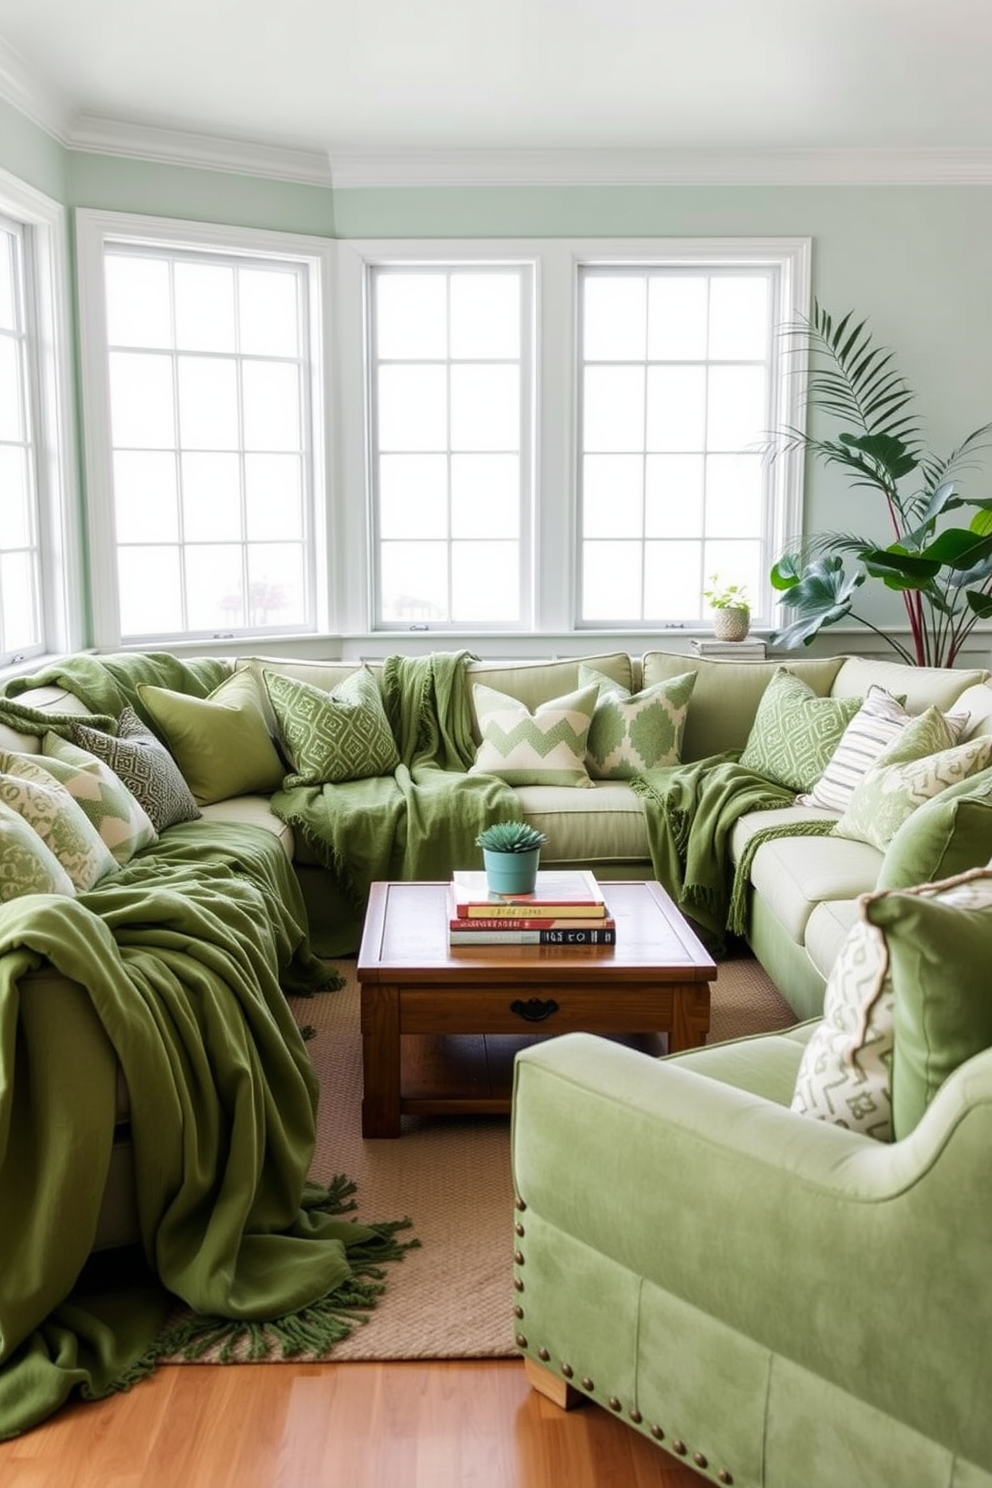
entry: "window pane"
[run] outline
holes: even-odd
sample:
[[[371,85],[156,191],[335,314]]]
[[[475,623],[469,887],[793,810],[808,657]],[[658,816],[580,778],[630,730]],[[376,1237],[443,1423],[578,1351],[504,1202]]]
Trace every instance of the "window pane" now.
[[[116,448],[173,448],[176,440],[173,398],[173,365],[171,356],[110,352],[110,392],[113,441]]]
[[[0,328],[12,331],[17,329],[17,307],[20,294],[15,294],[17,256],[18,246],[15,235],[0,228]]]
[[[648,319],[648,357],[652,360],[699,360],[706,356],[708,282],[705,277],[675,276],[653,276],[650,281]]]
[[[25,439],[21,393],[20,343],[16,340],[5,335],[0,337],[0,439],[18,441]]]
[[[712,455],[706,461],[706,534],[727,537],[752,537],[760,530],[762,511],[762,457],[758,455]]]
[[[520,280],[517,274],[473,274],[452,274],[450,291],[451,321],[450,354],[452,358],[518,358],[520,348]]]
[[[251,355],[296,357],[300,354],[298,274],[280,270],[246,269],[240,269],[238,277],[241,352]]]
[[[587,361],[643,361],[646,349],[646,303],[647,285],[644,277],[630,275],[607,277],[589,275],[584,282],[583,331],[583,354]]]
[[[230,266],[178,262],[175,267],[175,295],[176,343],[179,349],[227,352],[235,352],[234,270]]]
[[[707,447],[712,450],[735,450],[756,449],[766,438],[769,424],[766,400],[766,374],[763,366],[712,366],[709,371],[709,394]]]
[[[273,454],[247,454],[244,458],[245,480],[246,533],[249,540],[284,539],[301,539],[304,534],[303,509],[303,470],[299,455]]]
[[[453,538],[515,538],[519,535],[520,517],[519,482],[519,458],[515,455],[474,455],[458,454],[451,458],[451,530]]]
[[[451,371],[451,448],[459,450],[517,450],[520,440],[520,378],[517,366],[490,365],[486,366],[452,366]]]
[[[765,359],[769,352],[769,282],[765,276],[715,277],[711,287],[709,353],[713,359]]]
[[[625,452],[638,451],[644,449],[644,369],[640,367],[594,367],[586,367],[584,379],[583,425],[584,449],[588,452]]]
[[[672,620],[696,617],[700,614],[702,579],[701,558],[701,545],[696,542],[649,542],[645,546],[645,619]]]
[[[187,596],[187,627],[192,630],[221,631],[244,625],[244,585],[241,547],[233,544],[210,544],[206,545],[186,545],[184,555]]]
[[[447,276],[443,274],[381,273],[375,278],[377,313],[376,321],[377,355],[381,360],[436,359],[447,356]]]
[[[13,548],[30,545],[33,541],[33,508],[28,473],[28,452],[22,447],[0,446],[0,537],[4,548]]]
[[[583,460],[583,533],[586,538],[605,537],[641,537],[643,533],[644,513],[644,461],[641,455],[586,455]]]
[[[447,545],[439,542],[385,542],[380,545],[382,603],[384,620],[409,624],[446,621],[448,617]]]
[[[110,253],[105,260],[105,277],[108,344],[112,346],[139,346],[151,348],[170,348],[173,344],[169,266],[165,260],[141,257],[128,257]]]
[[[676,537],[697,536],[702,532],[703,522],[704,463],[702,455],[652,455],[647,458],[645,534],[649,537]]]
[[[379,463],[379,535],[385,539],[446,536],[448,519],[447,461],[444,455],[381,455]]]
[[[484,541],[480,542],[454,542],[452,546],[452,620],[466,622],[494,622],[517,623],[520,617],[519,580],[519,557],[517,543],[511,542]]]
[[[130,635],[178,633],[183,629],[183,620],[180,585],[179,548],[170,546],[140,547],[122,546],[118,548],[118,584],[122,634]]]
[[[228,540],[242,536],[242,523],[239,455],[232,453],[184,453],[181,461],[183,500],[183,534],[186,542],[204,542]]]
[[[248,626],[296,626],[304,623],[306,612],[305,558],[302,545],[293,543],[251,544],[248,549],[249,601]]]
[[[295,364],[245,361],[243,365],[244,437],[246,450],[297,451],[302,447],[299,371]]]
[[[692,451],[703,448],[706,413],[706,373],[703,367],[674,365],[648,368],[647,447],[653,451]]]
[[[41,641],[41,633],[36,575],[37,571],[35,556],[33,552],[9,552],[0,555],[0,611],[5,649],[9,651],[36,645]]]
[[[641,617],[642,598],[641,544],[632,542],[592,542],[583,544],[583,618],[587,621],[629,620]]]
[[[180,440],[185,449],[237,449],[239,445],[238,398],[236,363],[227,359],[180,356],[178,361]]]
[[[175,542],[179,538],[176,456],[170,452],[117,451],[114,456],[114,502],[116,539],[123,543]]]
[[[706,541],[704,553],[705,574],[719,574],[721,584],[735,583],[745,586],[752,600],[760,592],[761,576],[761,549],[758,541],[731,540],[727,541]]]
[[[379,368],[378,387],[378,447],[384,451],[444,450],[447,444],[447,375],[445,367],[425,366],[384,366]]]

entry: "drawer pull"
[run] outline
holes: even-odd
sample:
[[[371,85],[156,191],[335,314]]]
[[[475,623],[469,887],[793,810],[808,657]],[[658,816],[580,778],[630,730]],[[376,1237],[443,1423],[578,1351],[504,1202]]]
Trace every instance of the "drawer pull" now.
[[[510,1010],[523,1019],[530,1022],[540,1022],[551,1016],[559,1010],[559,1004],[553,999],[543,1000],[535,997],[527,1000],[516,999],[510,1005]]]

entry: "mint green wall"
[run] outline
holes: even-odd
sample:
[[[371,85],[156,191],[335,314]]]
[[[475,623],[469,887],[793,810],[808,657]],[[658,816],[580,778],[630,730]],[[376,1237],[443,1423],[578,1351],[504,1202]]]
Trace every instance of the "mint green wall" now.
[[[65,183],[64,179],[65,151],[58,141],[5,101],[0,98],[0,168],[59,202],[64,202]]]

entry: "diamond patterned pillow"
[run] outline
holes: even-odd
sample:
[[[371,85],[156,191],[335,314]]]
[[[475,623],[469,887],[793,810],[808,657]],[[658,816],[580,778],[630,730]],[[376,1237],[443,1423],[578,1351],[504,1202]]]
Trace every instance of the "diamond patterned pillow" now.
[[[848,724],[861,705],[863,699],[820,697],[806,683],[783,667],[774,674],[763,694],[749,735],[740,759],[742,765],[787,788],[802,792],[808,791],[820,779]]]
[[[135,797],[159,832],[171,825],[200,818],[201,813],[177,765],[164,745],[145,726],[130,707],[124,707],[119,719],[117,735],[108,734],[83,723],[69,725],[68,731],[72,742],[95,755],[109,766]]]
[[[117,871],[118,865],[94,826],[66,788],[30,756],[0,751],[0,800],[21,815],[40,837],[67,873],[77,891],[87,891],[108,874]]]
[[[342,782],[390,774],[400,762],[398,749],[388,721],[378,684],[368,669],[361,668],[350,675],[330,692],[302,681],[284,677],[273,671],[263,671],[263,678],[287,756],[295,769],[285,777],[284,787]]]
[[[158,842],[158,834],[145,810],[111,768],[96,756],[50,731],[42,740],[42,754],[32,757],[64,785],[86,814],[120,866],[127,863],[135,853]]]
[[[73,882],[57,858],[41,837],[14,808],[0,801],[0,903],[28,894],[60,894],[70,896],[76,894]]]
[[[790,1108],[801,1114],[839,1125],[885,1142],[892,1139],[892,1068],[894,1033],[894,996],[885,937],[865,916],[867,895],[860,902],[861,917],[851,928],[837,956],[825,991],[823,1018],[805,1047]]]
[[[692,671],[661,682],[633,695],[626,687],[582,662],[579,667],[578,678],[580,685],[595,684],[598,688],[598,698],[589,731],[585,764],[590,776],[595,779],[628,779],[648,769],[680,763],[682,738],[690,699],[698,673]]]
[[[587,740],[600,688],[594,684],[538,706],[533,714],[517,699],[477,683],[472,690],[482,739],[469,772],[495,774],[511,785],[551,785],[589,787],[593,786],[585,767]]]

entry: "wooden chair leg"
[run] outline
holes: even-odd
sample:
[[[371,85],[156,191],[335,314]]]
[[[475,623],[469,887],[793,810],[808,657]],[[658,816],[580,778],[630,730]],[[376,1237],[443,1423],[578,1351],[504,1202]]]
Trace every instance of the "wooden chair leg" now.
[[[561,1377],[529,1358],[524,1358],[525,1375],[531,1387],[548,1398],[561,1409],[568,1410],[582,1402],[586,1397]]]

